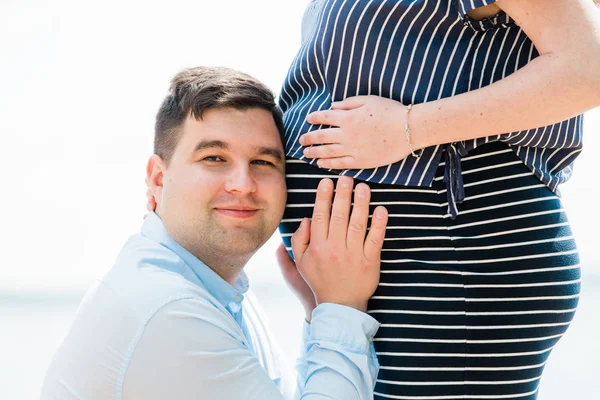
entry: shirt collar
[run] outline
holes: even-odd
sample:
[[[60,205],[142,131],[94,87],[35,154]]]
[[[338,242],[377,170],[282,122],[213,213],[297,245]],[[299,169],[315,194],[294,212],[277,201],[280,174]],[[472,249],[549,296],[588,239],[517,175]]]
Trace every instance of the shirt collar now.
[[[244,271],[241,272],[235,286],[232,286],[203,262],[179,244],[170,236],[160,218],[156,213],[152,212],[146,216],[142,226],[141,235],[157,242],[175,253],[188,265],[210,294],[216,298],[225,308],[232,302],[241,303],[249,287],[248,279]]]

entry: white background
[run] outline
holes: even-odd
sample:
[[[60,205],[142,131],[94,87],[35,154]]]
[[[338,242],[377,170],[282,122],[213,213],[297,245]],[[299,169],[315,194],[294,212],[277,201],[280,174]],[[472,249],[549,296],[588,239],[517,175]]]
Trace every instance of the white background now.
[[[0,399],[35,399],[48,359],[68,325],[79,298],[92,279],[101,275],[109,268],[126,238],[139,230],[145,210],[144,166],[152,151],[154,114],[167,90],[170,78],[182,68],[200,65],[225,65],[254,75],[277,93],[300,42],[300,23],[306,0],[212,1],[145,1],[1,0],[0,11],[0,261]],[[542,399],[560,399],[577,394],[590,399],[600,388],[594,377],[600,376],[600,367],[592,360],[600,355],[594,332],[600,327],[595,309],[600,303],[600,258],[596,252],[599,218],[597,212],[598,187],[596,153],[600,145],[600,109],[587,113],[585,139],[586,150],[577,162],[573,179],[563,187],[564,200],[581,252],[585,276],[582,306],[571,330],[552,355],[542,386]],[[276,334],[289,357],[294,357],[302,312],[283,286],[272,255],[279,239],[275,236],[248,265],[254,289],[263,301]]]

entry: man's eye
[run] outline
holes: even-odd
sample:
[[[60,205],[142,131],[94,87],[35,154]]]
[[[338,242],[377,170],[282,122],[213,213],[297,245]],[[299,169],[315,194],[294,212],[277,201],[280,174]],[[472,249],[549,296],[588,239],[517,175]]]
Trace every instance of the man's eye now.
[[[202,159],[202,161],[217,162],[225,161],[220,157],[218,156],[207,156]]]
[[[269,161],[265,160],[254,160],[253,162],[254,164],[263,165],[273,165],[273,163]]]

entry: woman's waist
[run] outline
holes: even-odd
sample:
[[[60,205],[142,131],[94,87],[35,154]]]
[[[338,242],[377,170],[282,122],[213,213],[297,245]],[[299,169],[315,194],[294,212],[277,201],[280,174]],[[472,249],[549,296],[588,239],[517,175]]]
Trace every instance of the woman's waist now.
[[[359,180],[372,183],[401,186],[430,187],[441,189],[445,188],[444,179],[444,174],[446,167],[447,159],[444,155],[452,145],[434,146],[423,150],[421,156],[417,158],[411,156],[392,164],[369,169],[357,169],[333,170],[317,169],[323,173],[332,176],[347,175]],[[520,164],[524,166],[522,161],[510,147],[503,142],[493,141],[481,146],[474,148],[475,143],[465,144],[466,155],[458,158],[461,165],[461,175],[466,176],[476,173],[482,169],[490,171],[489,175],[493,177],[501,170],[494,168],[506,164]],[[316,160],[304,157],[302,151],[303,147],[297,141],[291,141],[286,148],[286,157],[317,167]]]
[[[502,203],[508,203],[514,198],[526,202],[532,199],[542,197],[549,199],[557,197],[532,172],[509,146],[501,142],[492,142],[472,150],[460,159],[460,172],[464,186],[466,203],[487,204],[501,198]],[[304,160],[288,157],[286,174],[291,182],[302,181],[303,189],[316,188],[320,180],[328,177],[334,179],[343,174],[351,176],[358,180],[368,182],[372,190],[383,193],[389,193],[393,201],[436,203],[445,209],[448,205],[448,186],[444,180],[446,169],[446,156],[434,166],[431,181],[428,185],[405,185],[398,182],[391,184],[382,180],[371,170],[357,174],[353,171],[327,170],[319,168],[308,160]],[[464,204],[458,208],[468,208],[468,204]]]

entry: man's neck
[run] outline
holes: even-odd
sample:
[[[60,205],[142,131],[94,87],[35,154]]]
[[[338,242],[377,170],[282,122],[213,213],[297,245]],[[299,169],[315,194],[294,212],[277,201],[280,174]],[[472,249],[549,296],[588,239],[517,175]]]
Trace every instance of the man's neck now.
[[[232,286],[235,286],[241,272],[251,256],[238,257],[236,258],[231,256],[227,257],[220,256],[213,254],[208,255],[206,254],[196,254],[192,252],[193,254],[210,268],[217,274]]]

